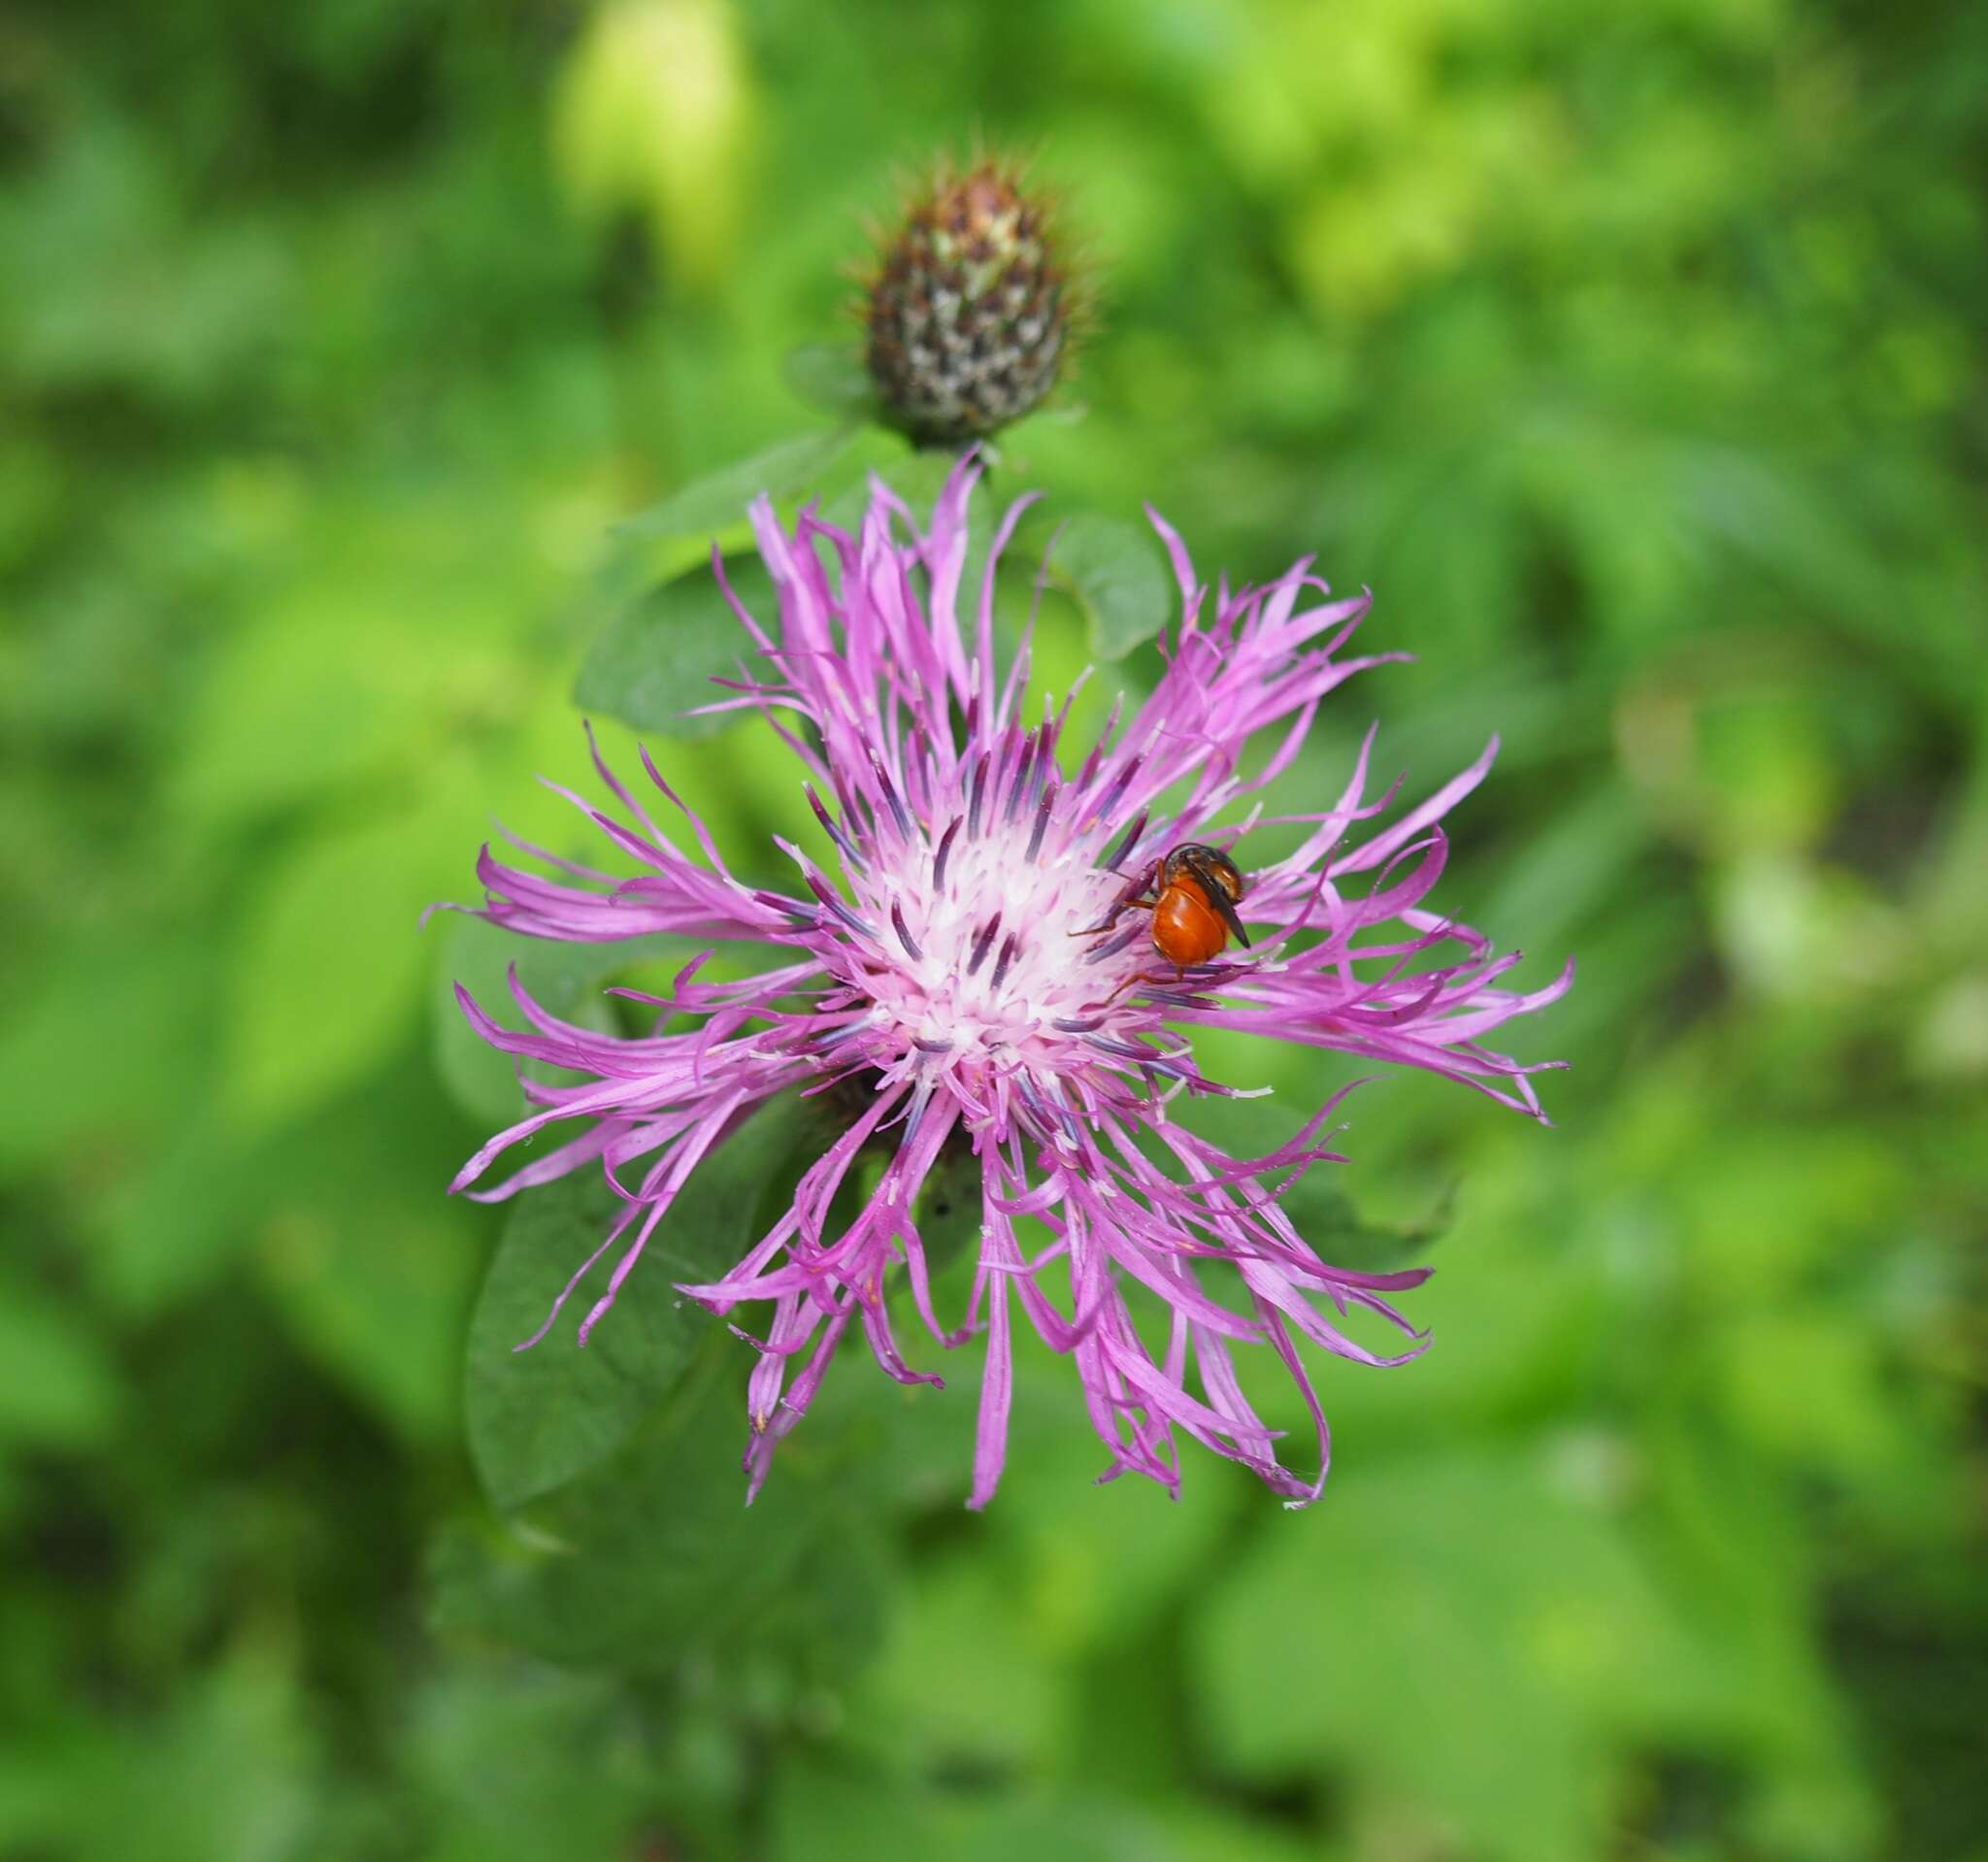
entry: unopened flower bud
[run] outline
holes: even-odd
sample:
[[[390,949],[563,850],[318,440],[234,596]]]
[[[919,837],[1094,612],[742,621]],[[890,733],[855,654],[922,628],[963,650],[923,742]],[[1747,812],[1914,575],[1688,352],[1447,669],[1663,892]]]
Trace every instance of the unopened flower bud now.
[[[993,433],[1035,408],[1054,387],[1069,351],[1080,292],[1073,283],[1046,201],[1021,188],[1014,172],[992,160],[982,160],[963,175],[944,174],[914,200],[883,247],[862,307],[867,332],[866,363],[888,420],[922,446],[955,446]]]

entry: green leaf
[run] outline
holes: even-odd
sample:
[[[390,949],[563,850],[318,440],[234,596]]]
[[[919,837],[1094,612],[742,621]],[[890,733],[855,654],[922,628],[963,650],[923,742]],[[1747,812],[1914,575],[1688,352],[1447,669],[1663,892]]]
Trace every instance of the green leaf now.
[[[1061,1658],[1065,1646],[1041,1634],[1031,1616],[1035,1598],[990,1560],[956,1554],[924,1566],[897,1603],[886,1642],[855,1696],[859,1721],[872,1737],[933,1767],[961,1759],[994,1773],[1048,1769],[1072,1712],[1073,1664]]]
[[[184,751],[166,785],[165,806],[200,825],[265,815],[377,775],[406,757],[433,723],[435,664],[443,648],[417,634],[411,640],[401,612],[355,613],[348,581],[327,575],[280,593],[255,622],[225,637],[188,720]]]
[[[673,1669],[691,1650],[717,1647],[735,1660],[744,1645],[791,1628],[791,1611],[818,1546],[831,1542],[845,1556],[842,1578],[858,1583],[868,1602],[838,1602],[836,1614],[860,1632],[877,1620],[875,1544],[863,1527],[840,1446],[803,1432],[782,1446],[779,1467],[748,1510],[739,1458],[746,1430],[744,1390],[752,1351],[710,1321],[704,1347],[669,1397],[611,1457],[533,1507],[519,1528],[500,1536],[457,1529],[439,1540],[431,1572],[436,1628],[493,1637],[562,1664],[651,1671]]]
[[[426,1803],[441,1811],[433,1845],[422,1847],[424,1862],[482,1862],[493,1853],[595,1856],[635,1855],[635,1828],[659,1792],[654,1753],[647,1742],[628,1735],[601,1745],[600,1729],[613,1723],[619,1695],[611,1678],[524,1667],[513,1660],[492,1657],[462,1662],[430,1677],[411,1703],[402,1755]],[[502,1765],[490,1764],[493,1752],[505,1755]]]
[[[1245,1505],[1262,1506],[1261,1491],[1225,1467],[1189,1463],[1181,1501],[1176,1502],[1157,1483],[1142,1480],[1097,1484],[1105,1463],[1092,1432],[1071,1424],[1068,1368],[1031,1334],[1016,1339],[1017,1376],[1009,1469],[987,1518],[993,1533],[1011,1548],[1030,1606],[1029,1636],[1034,1643],[1066,1650],[1136,1646],[1147,1623],[1191,1586],[1234,1526],[1228,1502],[1246,1494]],[[957,1385],[971,1402],[973,1379],[962,1374]]]
[[[1602,1800],[1590,1783],[1611,1755],[1717,1719],[1734,1679],[1718,1641],[1691,1633],[1673,1593],[1659,1588],[1616,1519],[1543,1455],[1463,1449],[1388,1466],[1368,1461],[1338,1477],[1324,1506],[1290,1521],[1225,1572],[1190,1631],[1191,1697],[1201,1704],[1220,1765],[1250,1780],[1289,1779],[1337,1761],[1454,1835],[1471,1853],[1521,1862],[1592,1854],[1603,1844]],[[1357,1605],[1359,1632],[1312,1602],[1326,1595]]]
[[[562,1018],[604,1032],[613,1029],[613,1018],[603,985],[640,962],[693,954],[700,946],[693,940],[655,935],[603,944],[572,943],[527,937],[465,914],[454,918],[447,940],[433,996],[433,1053],[438,1072],[454,1102],[483,1122],[502,1125],[523,1115],[525,1105],[512,1058],[483,1041],[470,1025],[455,995],[455,985],[464,985],[484,1012],[506,1026],[521,1028],[524,1020],[511,994],[507,973],[514,966],[523,988],[541,1005]],[[569,1071],[537,1061],[525,1061],[525,1077],[554,1082],[576,1079]]]
[[[33,988],[11,995],[0,1042],[0,1075],[19,1084],[0,1124],[0,1180],[34,1172],[66,1147],[147,1132],[168,1121],[203,1041],[202,1012],[220,981],[212,941],[179,925],[152,921],[135,940],[126,925],[86,935],[80,930],[35,975]]]
[[[9,1275],[0,1278],[0,1442],[22,1442],[38,1447],[73,1450],[96,1446],[110,1434],[120,1395],[116,1368],[104,1345],[84,1322],[82,1310]]]
[[[833,1764],[806,1754],[790,1754],[781,1764],[773,1784],[769,1852],[773,1862],[864,1862],[878,1855],[941,1855],[952,1862],[1002,1862],[1020,1854],[1044,1862],[1298,1862],[1320,1855],[1315,1844],[1269,1820],[1251,1818],[1203,1796],[1121,1797],[1034,1786],[990,1789],[977,1779],[951,1787],[905,1779],[881,1768],[867,1773],[838,1753]],[[981,1639],[969,1624],[963,1631],[976,1646]]]
[[[1452,1222],[1457,1185],[1452,1180],[1430,1197],[1427,1214],[1419,1220],[1401,1224],[1382,1224],[1364,1217],[1349,1195],[1336,1182],[1330,1165],[1314,1165],[1283,1193],[1279,1201],[1307,1243],[1324,1258],[1337,1266],[1368,1273],[1390,1273],[1427,1264],[1429,1250],[1442,1239]]]
[[[1087,513],[1072,519],[1058,535],[1048,560],[1048,578],[1073,595],[1086,615],[1092,651],[1105,660],[1118,660],[1159,632],[1175,611],[1176,586],[1164,564],[1156,537],[1142,524]]]
[[[739,713],[690,715],[692,709],[732,695],[708,682],[718,677],[738,678],[742,662],[750,673],[759,649],[738,620],[709,565],[703,565],[638,594],[613,615],[585,656],[576,686],[576,702],[588,714],[611,716],[635,727],[682,739],[707,737],[737,721]],[[726,560],[725,573],[739,601],[767,626],[778,618],[779,604],[770,574],[755,554]]]
[[[672,495],[624,522],[618,529],[623,537],[706,539],[745,524],[749,505],[762,494],[780,500],[804,492],[840,460],[854,443],[857,429],[846,425],[791,438],[745,460],[721,468],[678,489]]]
[[[313,1853],[314,1816],[320,1803],[321,1755],[296,1675],[274,1639],[245,1641],[208,1670],[184,1675],[157,1714],[106,1725],[102,1734],[52,1756],[62,1782],[57,1811],[66,1840],[46,1850],[92,1862],[143,1858],[148,1862],[273,1862]]]
[[[877,394],[860,349],[854,345],[808,344],[789,350],[781,366],[788,384],[802,398],[825,412],[861,420],[874,420],[878,414]]]
[[[458,821],[450,796],[439,790],[412,816],[399,813],[305,842],[279,860],[247,914],[232,970],[223,1103],[230,1119],[247,1127],[266,1127],[319,1102],[365,1071],[399,1039],[431,959],[419,933],[419,914],[440,892],[458,854]]]
[[[435,1575],[437,1624],[498,1638],[553,1660],[642,1669],[670,1666],[688,1648],[718,1642],[735,1654],[744,1637],[812,1648],[832,1667],[866,1649],[879,1626],[882,1546],[863,1526],[864,1490],[850,1479],[853,1437],[819,1430],[786,1443],[774,1478],[748,1513],[739,1456],[747,1438],[744,1384],[756,1356],[749,1346],[676,1291],[674,1281],[715,1278],[791,1197],[798,1173],[817,1152],[811,1107],[789,1099],[759,1112],[696,1174],[583,1350],[564,1323],[528,1352],[514,1347],[543,1323],[553,1296],[601,1240],[616,1200],[592,1174],[531,1192],[509,1227],[472,1325],[467,1395],[472,1454],[491,1498],[518,1516],[510,1534],[454,1532],[438,1544]],[[820,1546],[833,1542],[832,1565],[818,1564]]]
[[[126,1175],[107,1183],[92,1221],[86,1265],[94,1291],[127,1317],[146,1318],[195,1293],[228,1271],[248,1239],[248,1212],[273,1188],[267,1147],[247,1146],[210,1114],[182,1117],[160,1146]]]
[[[616,1452],[646,1416],[667,1401],[703,1344],[722,1326],[676,1290],[675,1281],[714,1280],[737,1261],[750,1241],[763,1198],[800,1149],[806,1113],[784,1100],[758,1113],[702,1164],[652,1237],[611,1312],[580,1348],[573,1333],[612,1266],[612,1252],[551,1331],[528,1351],[515,1348],[543,1325],[560,1288],[600,1245],[619,1203],[592,1169],[525,1193],[511,1217],[472,1319],[466,1378],[466,1411],[472,1455],[487,1491],[500,1507],[511,1510],[563,1485]]]
[[[325,1169],[308,1200],[296,1191],[270,1210],[258,1235],[258,1281],[292,1341],[314,1361],[413,1444],[433,1445],[454,1440],[460,1388],[454,1366],[475,1277],[475,1243],[463,1211],[442,1195],[438,1180],[389,1183],[356,1177],[347,1166],[342,1184]],[[344,1166],[359,1149],[339,1144],[335,1154]],[[394,1142],[387,1131],[375,1137],[382,1150]],[[299,1172],[297,1185],[310,1184],[310,1172]]]
[[[182,1111],[165,1143],[126,1175],[107,1183],[90,1227],[85,1263],[94,1291],[127,1319],[146,1319],[203,1293],[259,1245],[265,1288],[300,1344],[337,1378],[412,1435],[432,1437],[457,1420],[462,1332],[480,1263],[469,1208],[438,1193],[469,1145],[418,1067],[394,1067],[324,1108],[309,1120],[248,1142],[201,1110]]]

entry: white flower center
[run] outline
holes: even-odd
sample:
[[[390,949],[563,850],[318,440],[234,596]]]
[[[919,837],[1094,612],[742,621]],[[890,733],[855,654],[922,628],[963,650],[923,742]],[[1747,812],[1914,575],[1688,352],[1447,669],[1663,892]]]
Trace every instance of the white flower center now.
[[[870,992],[883,1014],[895,1021],[908,1045],[968,1064],[994,1058],[1034,1066],[1070,1047],[1076,1034],[1058,1021],[1090,1021],[1101,1015],[1124,978],[1152,959],[1145,938],[1108,955],[1099,955],[1133,920],[1124,918],[1112,933],[1090,935],[1123,889],[1125,881],[1070,849],[1026,858],[1027,836],[998,831],[950,848],[943,882],[935,885],[932,853],[920,850],[912,872],[879,872],[863,887],[864,905],[879,927],[892,961],[871,979]],[[897,933],[893,907],[917,951],[913,955]]]

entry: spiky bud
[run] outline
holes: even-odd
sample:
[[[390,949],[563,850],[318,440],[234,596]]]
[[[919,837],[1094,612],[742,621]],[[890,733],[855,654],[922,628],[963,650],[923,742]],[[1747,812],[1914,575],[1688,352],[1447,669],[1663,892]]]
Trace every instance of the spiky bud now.
[[[945,173],[912,201],[896,231],[884,243],[862,308],[867,329],[866,364],[889,420],[920,445],[956,446],[998,430],[1036,407],[1053,389],[1070,348],[1078,293],[1072,284],[1046,201],[1023,191],[1013,171],[984,159],[964,174]]]

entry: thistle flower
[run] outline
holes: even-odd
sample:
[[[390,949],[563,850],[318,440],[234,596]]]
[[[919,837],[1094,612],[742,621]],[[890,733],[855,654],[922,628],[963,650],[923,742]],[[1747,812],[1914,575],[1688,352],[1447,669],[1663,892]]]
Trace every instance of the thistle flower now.
[[[963,175],[944,174],[911,206],[883,247],[860,307],[867,333],[866,363],[886,417],[920,445],[952,446],[993,433],[1035,408],[1055,387],[1084,293],[1071,281],[1044,199],[1023,189],[1015,173],[985,159]]]
[[[1072,693],[1027,723],[1028,642],[1004,671],[992,644],[994,567],[1029,499],[1008,509],[977,587],[962,589],[975,462],[956,468],[923,531],[880,482],[854,536],[805,511],[790,532],[762,497],[750,515],[779,597],[778,617],[732,605],[758,667],[707,709],[758,711],[806,770],[805,797],[840,858],[836,874],[781,839],[800,881],[793,894],[747,887],[644,751],[646,776],[703,855],[688,853],[595,750],[596,769],[621,814],[570,797],[640,871],[625,880],[528,848],[550,875],[481,854],[485,918],[542,938],[611,941],[657,931],[773,947],[785,960],[743,981],[700,981],[700,956],[654,1004],[657,1033],[626,1039],[563,1022],[513,985],[530,1031],[507,1032],[458,989],[465,1014],[494,1047],[580,1072],[581,1084],[524,1083],[537,1109],[474,1154],[453,1187],[477,1183],[501,1154],[560,1124],[580,1130],[481,1196],[501,1198],[579,1169],[602,1168],[622,1193],[620,1215],[558,1298],[534,1344],[597,1262],[617,1256],[578,1335],[600,1323],[689,1177],[758,1109],[779,1094],[855,1088],[860,1111],[802,1176],[791,1205],[723,1279],[680,1289],[717,1313],[768,1307],[747,1391],[749,1500],[852,1326],[900,1382],[941,1381],[907,1365],[894,1334],[893,1284],[944,1347],[986,1338],[970,1505],[990,1499],[1004,1464],[1017,1314],[1073,1364],[1111,1477],[1132,1470],[1177,1489],[1181,1434],[1246,1465],[1294,1505],[1321,1492],[1330,1437],[1301,1347],[1376,1366],[1406,1361],[1424,1342],[1391,1301],[1428,1272],[1353,1273],[1321,1260],[1278,1201],[1286,1179],[1324,1159],[1342,1089],[1289,1140],[1248,1159],[1228,1156],[1174,1115],[1180,1096],[1237,1093],[1197,1063],[1193,1031],[1214,1026],[1429,1071],[1542,1118],[1526,1067],[1484,1045],[1500,1025],[1560,997],[1572,974],[1527,994],[1501,985],[1517,957],[1424,905],[1446,861],[1441,817],[1482,781],[1496,748],[1383,828],[1395,790],[1368,799],[1372,729],[1337,797],[1291,852],[1241,874],[1242,946],[1182,968],[1157,955],[1140,883],[1176,844],[1201,841],[1243,863],[1257,812],[1236,809],[1292,764],[1324,699],[1357,672],[1403,653],[1345,654],[1371,597],[1335,600],[1303,561],[1268,586],[1209,589],[1156,514],[1183,603],[1153,695],[1079,755],[1065,747]],[[980,1175],[979,1250],[968,1311],[950,1329],[936,1313],[918,1202],[943,1150],[969,1148]],[[1316,1470],[1289,1470],[1239,1380],[1234,1351],[1266,1344],[1294,1378],[1316,1430]],[[883,1146],[890,1157],[852,1220],[829,1216],[862,1151]],[[1406,1335],[1398,1354],[1373,1352],[1339,1323],[1359,1307]],[[1259,771],[1242,774],[1244,746],[1271,729],[1277,742]]]

